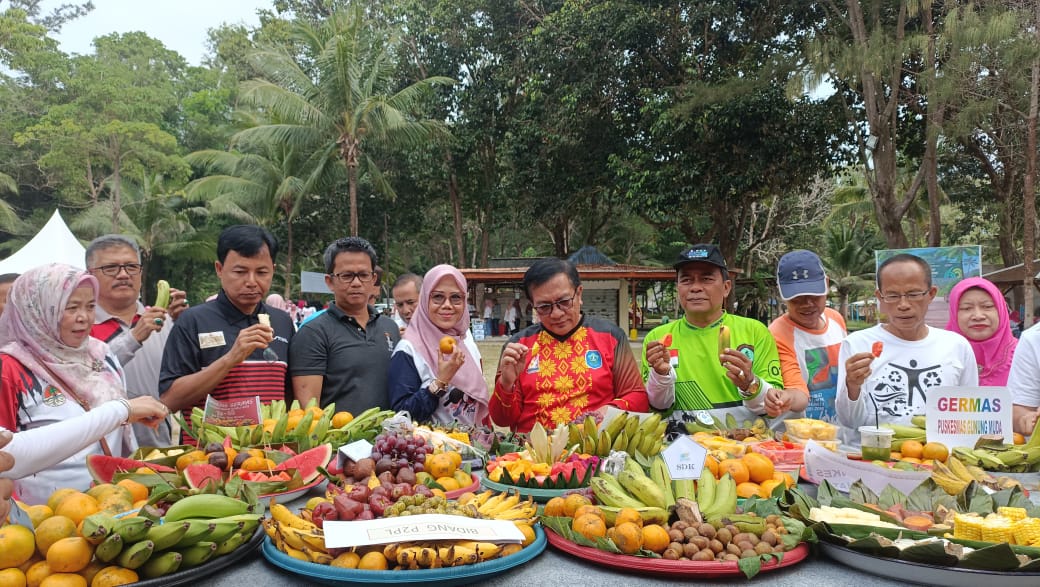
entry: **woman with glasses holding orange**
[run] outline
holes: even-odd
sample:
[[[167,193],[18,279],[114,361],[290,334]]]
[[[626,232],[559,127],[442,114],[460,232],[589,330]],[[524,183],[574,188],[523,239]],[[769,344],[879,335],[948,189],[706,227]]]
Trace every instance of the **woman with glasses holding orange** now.
[[[504,346],[489,407],[495,424],[527,433],[537,421],[549,429],[568,423],[588,412],[603,412],[609,404],[623,410],[645,412],[649,409],[646,389],[626,334],[615,323],[582,314],[582,288],[577,270],[571,262],[555,258],[536,261],[525,273],[523,285],[540,321],[512,336]]]
[[[421,286],[419,303],[390,361],[389,394],[392,410],[407,410],[414,420],[446,424],[458,423],[467,426],[483,424],[488,416],[488,388],[482,372],[480,354],[469,328],[470,317],[467,307],[467,283],[460,271],[451,265],[438,265],[426,273]]]

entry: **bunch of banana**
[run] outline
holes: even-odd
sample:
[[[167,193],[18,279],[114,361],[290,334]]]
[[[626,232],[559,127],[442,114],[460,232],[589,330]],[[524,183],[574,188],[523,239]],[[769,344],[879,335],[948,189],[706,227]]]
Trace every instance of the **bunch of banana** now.
[[[570,424],[568,430],[568,445],[577,447],[583,453],[604,457],[612,451],[624,451],[630,454],[638,454],[648,458],[659,454],[665,439],[666,421],[662,421],[660,414],[654,413],[640,420],[639,415],[622,412],[617,415],[601,428],[593,417],[588,416],[582,424]]]
[[[675,501],[670,477],[663,477],[660,469],[655,471],[652,465],[653,479],[645,474],[640,466],[632,459],[626,459],[625,468],[615,476],[603,473],[593,477],[590,483],[594,494],[608,518],[622,508],[629,508],[637,510],[645,523],[661,523],[661,520],[667,521],[669,514],[668,509]],[[606,508],[615,509],[608,513]],[[666,469],[663,474],[667,475]]]
[[[701,514],[704,519],[712,519],[736,513],[737,499],[736,483],[728,473],[718,480],[715,479],[714,475],[708,468],[704,468],[697,483],[696,492],[696,501]]]
[[[497,493],[487,490],[476,495],[464,505],[476,508],[477,516],[486,519],[507,520],[522,523],[533,524],[537,518],[537,507],[532,498],[522,501],[518,492],[511,495],[506,492]]]
[[[1009,472],[1017,473],[1035,471],[1040,465],[1040,446],[1036,446],[1005,444],[980,444],[975,448],[955,447],[952,454],[968,465],[974,465],[988,471]]]
[[[933,481],[950,495],[957,495],[964,491],[967,487],[975,478],[963,463],[955,457],[949,457],[946,463],[937,460],[933,463],[931,477]]]
[[[333,560],[325,543],[323,530],[317,527],[313,522],[293,513],[286,506],[272,502],[269,509],[271,517],[264,520],[264,530],[277,549],[293,558],[304,561],[322,564],[331,564]]]
[[[733,414],[727,413],[723,419],[718,418],[706,412],[691,420],[683,423],[688,434],[695,434],[699,432],[705,432],[716,435],[721,438],[733,439],[742,441],[749,439],[773,440],[773,434],[765,420],[760,417],[753,421],[747,419],[742,422],[738,422]],[[701,416],[711,420],[711,424],[706,424],[700,420]]]
[[[390,544],[384,547],[383,554],[391,564],[397,563],[397,569],[406,570],[430,569],[468,565],[495,559],[515,553],[523,548],[518,544],[501,545],[488,542],[462,541],[439,541],[437,542],[410,542]]]
[[[96,545],[94,555],[99,562],[116,565],[135,571],[143,578],[156,578],[199,565],[213,557],[228,554],[249,540],[263,515],[250,513],[251,506],[240,500],[217,494],[199,494],[184,498],[170,507],[161,525],[143,517],[128,517],[116,519],[105,513],[99,513],[86,517],[82,523],[82,533],[87,540]]]

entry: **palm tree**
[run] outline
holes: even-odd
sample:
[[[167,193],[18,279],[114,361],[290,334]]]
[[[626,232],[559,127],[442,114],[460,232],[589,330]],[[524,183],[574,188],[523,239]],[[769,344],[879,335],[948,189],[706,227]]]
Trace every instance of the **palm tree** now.
[[[850,297],[870,288],[875,269],[875,249],[882,248],[883,244],[875,232],[860,228],[856,228],[846,223],[835,223],[828,228],[825,237],[825,250],[822,260],[830,278],[831,285],[837,291],[840,301],[840,312],[844,317],[848,318],[848,305]]]
[[[232,217],[243,221],[270,227],[284,221],[287,227],[287,238],[284,294],[287,300],[291,295],[294,252],[293,224],[306,197],[314,194],[312,183],[328,184],[330,179],[320,177],[307,179],[302,177],[315,168],[336,171],[329,166],[317,165],[309,158],[303,156],[293,148],[277,144],[266,144],[262,153],[247,153],[212,150],[198,151],[187,156],[186,160],[194,166],[202,168],[213,174],[191,182],[186,188],[186,196],[193,201],[204,201],[211,212]]]
[[[11,206],[4,200],[0,198],[0,228],[8,232],[15,232],[20,225],[20,221],[17,214]],[[0,172],[0,193],[5,193],[18,194],[17,182],[10,176]]]
[[[351,235],[358,235],[357,185],[360,175],[366,174],[374,187],[389,199],[395,198],[395,192],[368,153],[373,146],[391,149],[413,148],[431,140],[448,138],[448,131],[442,122],[415,118],[415,112],[436,86],[455,83],[448,77],[430,77],[396,90],[394,42],[374,32],[365,21],[362,2],[353,2],[346,8],[319,23],[298,22],[293,29],[293,38],[302,50],[298,54],[287,47],[266,48],[252,53],[249,61],[264,77],[241,83],[240,101],[264,112],[272,122],[241,131],[232,138],[239,145],[281,144],[303,152],[316,152],[319,167],[340,161],[347,171]],[[324,175],[323,171],[316,169],[315,175]]]

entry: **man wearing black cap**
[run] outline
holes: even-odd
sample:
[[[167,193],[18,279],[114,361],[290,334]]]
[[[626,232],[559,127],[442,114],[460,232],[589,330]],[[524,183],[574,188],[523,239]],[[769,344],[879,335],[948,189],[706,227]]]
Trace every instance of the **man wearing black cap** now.
[[[732,288],[726,261],[718,247],[711,244],[697,244],[683,251],[676,263],[678,299],[685,313],[685,318],[656,327],[645,337],[642,365],[651,407],[687,411],[712,410],[718,416],[732,413],[740,422],[765,412],[764,399],[770,389],[784,387],[776,345],[766,326],[756,320],[733,315],[725,311],[725,301]],[[725,340],[724,331],[728,332],[729,340]]]
[[[771,390],[765,400],[767,413],[772,416],[805,410],[806,417],[836,422],[835,395],[837,387],[838,357],[840,346],[846,335],[845,323],[841,314],[826,306],[829,284],[822,263],[816,254],[807,250],[794,250],[780,258],[777,268],[777,281],[781,299],[787,304],[786,312],[771,323],[769,329],[777,342],[785,388]]]

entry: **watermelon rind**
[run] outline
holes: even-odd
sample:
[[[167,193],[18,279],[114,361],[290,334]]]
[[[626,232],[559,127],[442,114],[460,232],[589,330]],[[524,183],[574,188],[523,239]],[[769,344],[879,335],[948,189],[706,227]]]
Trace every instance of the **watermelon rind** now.
[[[323,444],[302,452],[279,463],[273,470],[297,469],[303,485],[308,485],[320,476],[319,467],[325,467],[331,460],[334,454],[331,444]]]
[[[223,484],[224,480],[222,471],[214,465],[207,463],[193,463],[183,470],[182,474],[188,486],[194,489],[204,489],[209,483],[215,483],[218,487]]]
[[[98,483],[111,483],[116,473],[121,472],[132,472],[139,468],[146,467],[158,473],[164,473],[177,472],[174,468],[158,464],[127,458],[97,454],[87,456],[86,466],[92,478]]]

